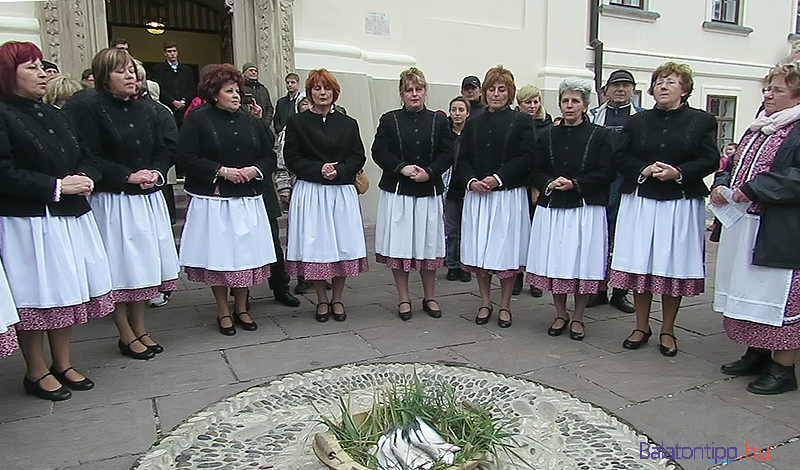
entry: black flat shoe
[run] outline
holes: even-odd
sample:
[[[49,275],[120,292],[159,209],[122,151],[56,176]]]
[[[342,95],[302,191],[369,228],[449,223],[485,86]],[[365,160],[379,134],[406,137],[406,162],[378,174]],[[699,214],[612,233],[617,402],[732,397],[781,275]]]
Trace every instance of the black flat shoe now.
[[[631,335],[623,341],[622,348],[632,350],[639,349],[642,345],[647,343],[652,334],[652,332],[649,328],[647,332],[643,330],[638,329],[634,329]],[[641,340],[637,341],[630,340],[630,336],[632,336],[637,331],[642,333],[644,336]]]
[[[347,317],[344,304],[339,301],[329,303],[331,308],[330,313],[333,317],[334,321],[341,322],[345,321]],[[342,306],[342,313],[336,313],[332,306],[337,304]]]
[[[141,340],[143,339],[142,338],[146,336],[152,340],[152,337],[147,333],[145,333],[136,338],[138,340],[149,349],[153,351],[155,354],[159,354],[163,352],[164,348],[160,345],[159,344],[154,342],[156,344],[150,345],[144,344]]]
[[[605,305],[609,303],[607,293],[606,291],[602,291],[597,294],[590,295],[590,297],[587,303],[586,308],[590,308],[595,307],[601,305]]]
[[[540,289],[531,285],[530,288],[530,295],[536,298],[541,298],[543,295],[543,291]]]
[[[490,306],[481,306],[478,311],[478,313],[475,319],[475,323],[478,325],[482,325],[487,324],[493,312],[493,308]],[[489,310],[489,314],[484,317],[481,317],[480,314],[483,309]]]
[[[616,296],[612,296],[611,300],[608,303],[619,310],[625,313],[635,313],[635,308],[634,304],[629,301],[626,295]]]
[[[400,319],[404,321],[407,321],[412,318],[412,314],[411,307],[412,306],[411,302],[405,301],[403,302],[398,303],[398,314]],[[405,304],[409,305],[409,310],[405,312],[401,311],[400,308]]]
[[[498,326],[501,328],[507,328],[511,326],[512,324],[511,311],[508,309],[501,308],[499,311],[498,320]],[[508,320],[504,320],[500,318],[500,314],[504,311],[508,312],[509,318]]]
[[[34,381],[25,376],[23,380],[23,386],[26,392],[29,394],[45,400],[56,401],[63,401],[71,398],[72,394],[63,384],[59,389],[52,391],[48,391],[41,388],[40,382],[49,375],[53,375],[52,373],[48,373]]]
[[[515,281],[512,290],[512,295],[518,295],[522,292],[523,286],[523,275],[522,273],[518,273],[515,278]]]
[[[676,356],[678,352],[677,343],[677,339],[674,334],[670,333],[660,333],[659,338],[666,336],[673,338],[675,342],[675,347],[668,347],[663,345],[663,343],[660,343],[659,348],[661,354],[668,357],[672,357]]]
[[[570,339],[578,341],[582,341],[585,337],[585,327],[584,323],[581,321],[573,320],[570,324],[570,331],[569,335]],[[584,331],[583,331],[579,333],[572,330],[571,325],[575,323],[577,323],[581,325],[584,329]]]
[[[748,384],[747,390],[752,393],[762,395],[773,395],[796,390],[798,389],[795,373],[795,369],[794,365],[788,366],[784,366],[772,360],[762,374],[755,380]]]
[[[225,315],[225,316],[217,318],[218,325],[220,333],[227,336],[232,336],[236,334],[236,329],[234,323],[233,317],[229,315]],[[231,323],[232,323],[230,327],[223,327],[221,323],[224,318],[231,318]]]
[[[256,323],[251,318],[251,322],[246,322],[241,319],[241,315],[246,314],[250,315],[247,311],[238,313],[234,312],[233,315],[234,322],[242,327],[246,331],[255,331],[258,327]]]
[[[462,269],[459,275],[459,280],[462,282],[470,282],[472,278],[471,273],[463,270]]]
[[[557,317],[548,329],[547,332],[548,335],[553,337],[560,336],[566,329],[570,320],[559,317]],[[562,326],[559,328],[554,327],[555,323],[559,320],[563,322]]]
[[[294,294],[300,295],[305,294],[310,287],[310,283],[309,282],[304,280],[305,279],[298,279],[296,285],[294,289]]]
[[[124,355],[135,359],[144,360],[150,359],[154,357],[156,353],[151,350],[145,346],[145,351],[139,352],[134,352],[129,346],[135,342],[139,342],[142,344],[138,339],[134,339],[134,340],[126,344],[119,340],[118,345],[120,352]]]
[[[290,307],[297,307],[301,305],[301,301],[289,292],[288,289],[284,290],[278,290],[274,292],[274,299],[278,302]]]
[[[720,371],[725,374],[737,376],[760,375],[768,367],[771,362],[771,352],[767,350],[761,350],[748,347],[744,355],[738,360],[721,365]]]
[[[324,303],[319,303],[316,307],[315,318],[317,322],[323,323],[328,321],[329,317],[330,309],[330,303],[322,302]],[[320,312],[319,309],[322,305],[326,306],[326,310],[324,312]]]
[[[434,310],[429,307],[429,302],[437,302],[432,299],[422,299],[422,307],[424,311],[428,313],[430,317],[435,318],[440,318],[442,314],[441,310],[439,309]]]
[[[454,269],[448,269],[447,275],[446,276],[446,280],[451,281],[455,281],[459,279],[459,277],[461,270],[456,268]]]
[[[77,371],[74,367],[70,367],[61,372],[56,371],[53,366],[50,369],[51,374],[60,382],[67,387],[73,390],[80,391],[87,391],[93,389],[95,385],[93,381],[88,378],[84,377],[84,379],[79,381],[70,381],[65,375],[69,370],[73,370]]]

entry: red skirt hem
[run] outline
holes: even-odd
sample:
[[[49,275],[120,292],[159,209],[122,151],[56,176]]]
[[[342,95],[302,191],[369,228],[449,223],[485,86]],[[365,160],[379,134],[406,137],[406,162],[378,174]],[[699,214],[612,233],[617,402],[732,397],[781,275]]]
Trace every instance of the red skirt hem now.
[[[171,292],[177,290],[177,279],[165,281],[159,286],[148,287],[135,289],[127,289],[113,290],[111,293],[114,303],[144,301],[152,299],[158,296],[159,292]]]
[[[696,296],[704,292],[705,279],[680,279],[657,276],[649,274],[635,274],[609,269],[608,285],[613,288],[631,290],[637,293],[644,293],[648,292],[657,295],[665,295],[673,297],[689,297]]]
[[[41,309],[37,308],[18,308],[20,320],[15,326],[17,330],[27,331],[38,330],[54,330],[85,323],[90,319],[104,317],[114,310],[113,292],[108,293],[91,299],[84,303],[76,305]]]
[[[526,283],[531,285],[544,291],[550,291],[554,294],[596,294],[606,289],[607,282],[604,280],[563,279],[559,278],[550,278],[530,273],[526,274]]]
[[[302,276],[306,280],[327,280],[336,277],[354,277],[369,270],[369,264],[368,260],[365,256],[364,258],[327,263],[321,263],[297,261],[285,261],[286,272],[291,276]]]
[[[462,270],[477,275],[475,276],[485,277],[496,276],[500,279],[505,279],[516,276],[518,274],[525,271],[524,265],[517,269],[501,270],[502,271],[495,270],[491,270],[462,264],[461,267]]]
[[[235,271],[220,271],[208,270],[204,268],[188,267],[184,268],[188,281],[204,283],[209,286],[236,288],[247,288],[253,286],[262,284],[271,274],[269,264],[261,267],[251,269]]]
[[[402,270],[409,273],[412,270],[418,271],[425,270],[436,270],[445,266],[445,257],[433,259],[409,259],[388,257],[380,254],[376,254],[376,262],[387,265],[388,268],[395,270]]]

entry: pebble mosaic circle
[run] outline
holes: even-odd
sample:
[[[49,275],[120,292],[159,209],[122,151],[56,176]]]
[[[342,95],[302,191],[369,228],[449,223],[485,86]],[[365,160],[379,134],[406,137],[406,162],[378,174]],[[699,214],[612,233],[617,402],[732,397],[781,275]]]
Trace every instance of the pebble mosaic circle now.
[[[366,411],[371,407],[374,389],[390,383],[410,383],[415,375],[424,382],[438,380],[452,384],[459,396],[476,403],[489,404],[497,416],[518,418],[512,428],[520,434],[518,451],[536,470],[652,470],[675,470],[681,468],[672,462],[639,459],[640,443],[649,439],[596,406],[581,401],[566,393],[525,380],[470,368],[427,364],[370,364],[354,365],[290,375],[265,385],[257,386],[211,405],[188,419],[162,438],[133,466],[133,470],[214,469],[220,470],[259,469],[327,469],[313,454],[310,443],[315,433],[327,430],[319,421],[320,413],[333,418],[339,415],[338,396],[349,398],[353,411]],[[519,468],[519,465],[510,465],[501,458],[499,468]]]

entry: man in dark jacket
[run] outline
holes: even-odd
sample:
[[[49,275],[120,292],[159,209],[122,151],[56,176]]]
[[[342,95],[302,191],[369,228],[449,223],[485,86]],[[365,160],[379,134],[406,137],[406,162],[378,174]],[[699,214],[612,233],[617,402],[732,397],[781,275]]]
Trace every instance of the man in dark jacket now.
[[[287,95],[280,98],[276,104],[273,124],[276,136],[284,128],[289,117],[296,113],[296,101],[299,94],[300,83],[298,74],[290,73],[286,75],[285,80],[287,91]]]
[[[477,76],[467,76],[462,80],[461,89],[462,96],[470,102],[470,117],[476,117],[486,111],[486,104],[482,101],[481,92],[481,83]]]
[[[262,110],[262,121],[268,130],[272,131],[272,125],[274,110],[268,89],[258,81],[258,69],[256,64],[252,62],[246,62],[242,68],[242,72],[245,78],[245,84],[244,86],[242,104],[247,105],[254,102],[260,106]]]
[[[190,103],[196,93],[193,72],[189,67],[178,62],[178,51],[177,44],[173,42],[164,42],[164,48],[165,62],[155,65],[152,72],[152,79],[158,83],[161,89],[160,99],[174,114],[178,127],[182,124],[186,105]]]

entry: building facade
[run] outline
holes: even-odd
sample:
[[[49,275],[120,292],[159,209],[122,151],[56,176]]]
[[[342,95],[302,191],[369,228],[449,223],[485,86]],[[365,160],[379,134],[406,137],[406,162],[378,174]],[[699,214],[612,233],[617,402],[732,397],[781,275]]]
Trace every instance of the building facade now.
[[[695,72],[695,87],[689,105],[715,113],[720,123],[719,144],[739,139],[761,103],[762,78],[773,64],[789,54],[791,36],[797,32],[798,0],[507,0],[405,0],[179,0],[218,9],[230,23],[233,62],[257,61],[275,99],[283,93],[282,77],[295,68],[302,78],[312,69],[323,67],[335,72],[343,87],[340,103],[358,120],[366,149],[370,147],[380,114],[399,106],[397,79],[399,72],[412,65],[423,69],[430,84],[429,108],[445,109],[450,99],[459,94],[460,80],[467,75],[483,76],[487,69],[501,63],[515,73],[518,86],[530,83],[544,89],[546,107],[553,116],[558,116],[556,90],[563,77],[576,76],[601,82],[618,67],[632,71],[637,81],[637,98],[642,106],[651,107],[654,101],[646,92],[651,71],[668,60],[688,63]],[[124,0],[54,0],[48,1],[3,3],[0,15],[0,43],[10,39],[30,40],[42,46],[47,58],[61,64],[63,69],[74,74],[86,67],[93,54],[108,43],[109,29],[107,16],[108,4]],[[366,223],[373,223],[378,192],[373,189],[362,197]],[[374,182],[380,176],[377,167],[368,162],[367,173]]]

